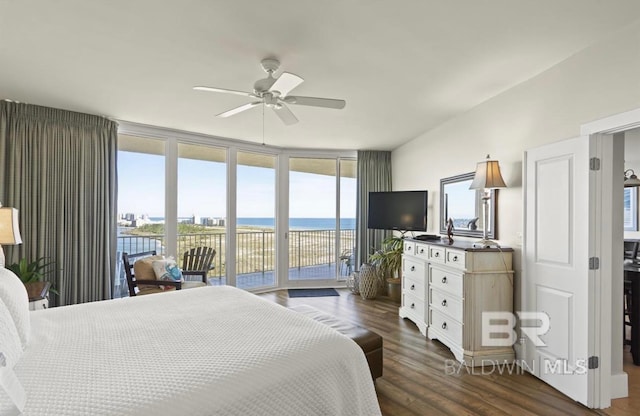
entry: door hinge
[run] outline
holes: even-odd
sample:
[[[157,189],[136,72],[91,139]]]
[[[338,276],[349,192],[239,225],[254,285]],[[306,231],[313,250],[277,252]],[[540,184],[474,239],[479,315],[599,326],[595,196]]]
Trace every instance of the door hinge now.
[[[589,269],[592,270],[598,270],[599,268],[599,257],[592,257],[590,258],[589,259]]]
[[[590,158],[590,164],[589,162],[590,168],[590,170],[595,171],[596,171],[600,170],[601,162],[600,158],[595,157],[591,157],[593,158]]]
[[[597,369],[599,366],[599,357],[595,356],[591,356],[588,360],[588,369]]]
[[[284,238],[286,241],[288,238],[288,234],[290,233],[286,232],[285,231]]]

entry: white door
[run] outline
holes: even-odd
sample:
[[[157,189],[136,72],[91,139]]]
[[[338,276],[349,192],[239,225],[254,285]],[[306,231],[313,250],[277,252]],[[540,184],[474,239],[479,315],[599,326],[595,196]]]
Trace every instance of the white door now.
[[[590,158],[595,149],[594,140],[586,136],[550,144],[524,152],[525,174],[523,180],[525,200],[523,261],[522,312],[542,312],[548,315],[548,331],[540,336],[537,346],[531,336],[525,336],[524,354],[528,368],[533,374],[573,399],[593,408],[594,400],[594,379],[598,370],[588,368],[594,366],[594,347],[596,339],[594,313],[594,271],[590,269],[590,257],[594,256],[591,243],[594,239],[593,219],[595,215],[590,196],[593,192],[597,171],[590,170]],[[521,314],[520,327],[525,335],[527,329],[542,332],[546,323],[544,319],[524,319]]]

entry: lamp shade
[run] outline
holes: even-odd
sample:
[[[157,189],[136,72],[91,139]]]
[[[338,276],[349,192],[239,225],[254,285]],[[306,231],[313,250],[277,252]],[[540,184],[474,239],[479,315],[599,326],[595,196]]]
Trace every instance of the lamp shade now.
[[[481,189],[502,188],[507,187],[501,175],[499,164],[497,160],[489,160],[489,156],[487,156],[487,160],[478,163],[477,166],[474,178],[469,188],[470,189]]]
[[[0,207],[0,244],[5,244],[10,245],[17,244],[21,244],[22,242],[19,230],[18,219],[18,210],[10,207]]]
[[[636,187],[640,186],[640,180],[632,169],[629,169],[625,171],[624,176],[624,187]]]

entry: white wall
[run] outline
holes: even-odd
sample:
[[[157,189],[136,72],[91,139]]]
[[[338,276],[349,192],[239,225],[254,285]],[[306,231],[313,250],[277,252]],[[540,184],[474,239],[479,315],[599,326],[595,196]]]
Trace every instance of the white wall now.
[[[439,182],[441,178],[473,171],[477,162],[482,160],[488,153],[500,162],[502,172],[508,188],[499,190],[498,203],[498,239],[502,245],[513,247],[516,251],[514,259],[516,274],[516,310],[519,305],[521,258],[522,211],[522,151],[547,143],[578,136],[581,124],[640,107],[640,22],[636,22],[555,66],[534,78],[513,88],[433,130],[427,132],[393,151],[393,190],[428,189],[430,202],[428,217],[429,232],[438,233],[439,215]]]

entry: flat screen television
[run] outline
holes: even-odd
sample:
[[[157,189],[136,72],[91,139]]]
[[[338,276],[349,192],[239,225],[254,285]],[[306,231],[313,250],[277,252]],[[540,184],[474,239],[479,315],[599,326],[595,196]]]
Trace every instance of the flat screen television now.
[[[428,192],[426,191],[407,191],[369,192],[368,218],[368,228],[373,229],[398,230],[401,231],[426,231],[427,227],[427,214]]]

